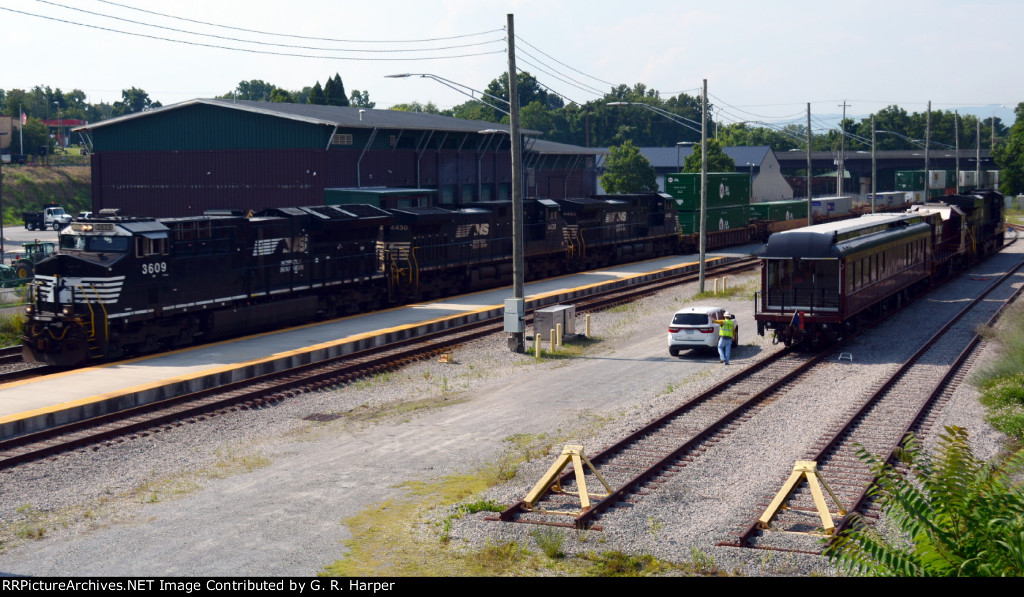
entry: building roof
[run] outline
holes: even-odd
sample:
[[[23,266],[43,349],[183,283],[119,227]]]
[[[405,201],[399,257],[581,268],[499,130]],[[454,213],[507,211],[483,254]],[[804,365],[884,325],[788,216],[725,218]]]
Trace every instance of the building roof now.
[[[604,155],[608,154],[607,148],[590,148],[539,139],[532,139],[527,143],[526,147],[529,151],[543,155]]]
[[[475,132],[494,129],[508,132],[509,125],[484,121],[460,119],[442,115],[394,110],[384,110],[334,106],[216,99],[194,99],[146,111],[120,116],[84,126],[75,131],[89,131],[158,113],[186,108],[197,105],[210,105],[304,122],[312,124],[350,128],[377,128],[419,130],[440,130],[454,132]],[[522,129],[522,135],[540,135],[539,131]]]

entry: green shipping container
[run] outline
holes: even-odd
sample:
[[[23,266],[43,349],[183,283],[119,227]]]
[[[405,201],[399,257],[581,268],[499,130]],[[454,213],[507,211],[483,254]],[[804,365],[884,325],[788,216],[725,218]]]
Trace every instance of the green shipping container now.
[[[750,214],[750,205],[743,205],[720,208],[708,208],[707,213],[707,222],[706,229],[708,233],[724,230],[743,228],[749,224]],[[682,234],[698,234],[700,222],[699,210],[678,211],[678,216],[681,228]]]
[[[708,209],[746,205],[750,204],[750,174],[736,173],[707,173],[707,205]],[[665,174],[665,191],[676,200],[677,210],[700,210],[700,173],[695,173]]]
[[[792,200],[771,202],[751,203],[750,208],[750,217],[753,219],[779,221],[798,219],[806,219],[808,203],[804,198],[800,200]]]
[[[924,170],[902,170],[896,171],[895,178],[895,182],[896,190],[901,191],[915,191],[923,189],[925,185],[925,174]]]

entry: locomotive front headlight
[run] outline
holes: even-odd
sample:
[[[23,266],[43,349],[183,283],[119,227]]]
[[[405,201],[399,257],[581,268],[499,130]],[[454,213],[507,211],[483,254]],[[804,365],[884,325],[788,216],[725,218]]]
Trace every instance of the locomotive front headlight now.
[[[66,317],[70,317],[73,313],[73,309],[71,305],[63,307],[62,311],[62,315]]]
[[[25,308],[25,312],[27,316],[31,316],[34,312],[34,305],[26,305]]]

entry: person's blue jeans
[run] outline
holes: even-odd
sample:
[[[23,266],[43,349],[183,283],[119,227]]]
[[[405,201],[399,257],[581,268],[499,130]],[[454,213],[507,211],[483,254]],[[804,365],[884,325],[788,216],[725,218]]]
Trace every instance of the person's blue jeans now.
[[[721,360],[728,365],[730,361],[732,341],[732,337],[721,336],[718,345],[718,349]]]

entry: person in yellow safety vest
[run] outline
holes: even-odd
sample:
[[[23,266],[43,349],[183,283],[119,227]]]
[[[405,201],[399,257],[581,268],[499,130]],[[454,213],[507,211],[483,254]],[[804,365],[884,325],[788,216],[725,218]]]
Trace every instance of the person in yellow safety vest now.
[[[722,320],[713,320],[713,323],[720,325],[720,336],[718,345],[718,349],[720,357],[720,362],[728,365],[730,360],[732,343],[734,334],[735,326],[734,316],[728,312],[724,312]]]

